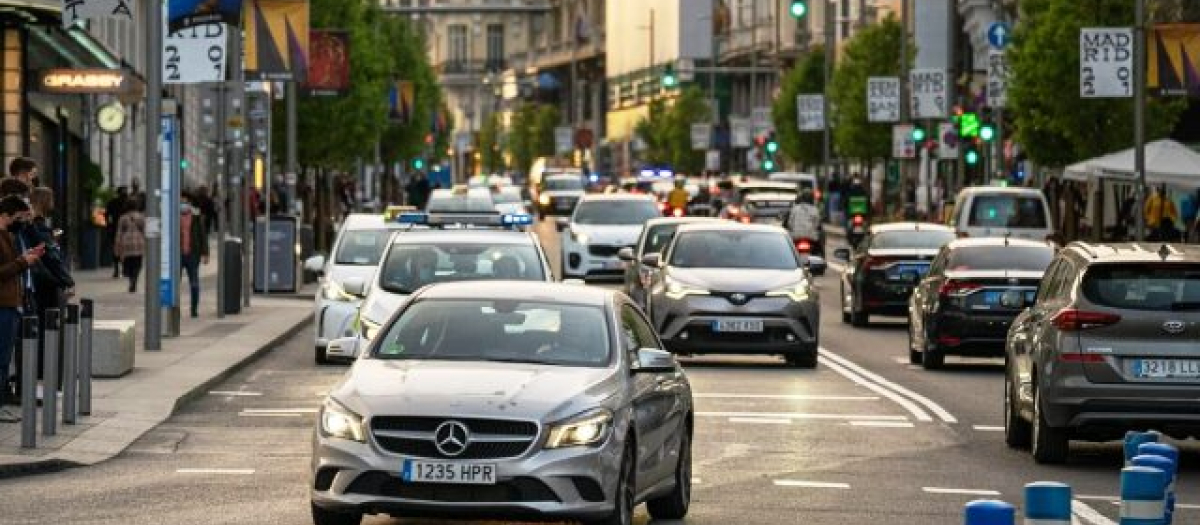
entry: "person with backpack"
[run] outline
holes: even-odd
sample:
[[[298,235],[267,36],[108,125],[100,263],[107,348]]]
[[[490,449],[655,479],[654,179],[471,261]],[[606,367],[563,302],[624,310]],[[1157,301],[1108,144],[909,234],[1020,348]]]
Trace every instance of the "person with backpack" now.
[[[129,293],[136,293],[137,283],[142,267],[142,263],[145,251],[145,217],[143,212],[145,204],[143,196],[133,197],[128,209],[121,217],[118,223],[117,238],[115,249],[117,256],[121,262],[123,275],[129,279]]]

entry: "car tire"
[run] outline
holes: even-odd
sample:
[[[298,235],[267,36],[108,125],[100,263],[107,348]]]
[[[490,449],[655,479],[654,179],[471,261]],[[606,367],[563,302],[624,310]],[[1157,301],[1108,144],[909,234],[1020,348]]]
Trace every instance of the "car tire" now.
[[[922,364],[923,358],[922,353],[916,350],[912,327],[914,326],[910,318],[908,332],[908,356],[909,364],[914,365],[918,365]]]
[[[316,505],[315,503],[310,503],[311,507],[311,513],[314,525],[360,525],[363,515],[358,512],[341,512],[325,509]]]
[[[1005,388],[1005,419],[1004,423],[1005,442],[1008,447],[1016,449],[1021,449],[1030,447],[1032,430],[1029,422],[1021,418],[1016,400],[1016,390],[1013,384],[1011,375],[1006,369]]]
[[[630,441],[626,446],[622,457],[613,511],[608,515],[600,519],[584,521],[584,525],[632,525],[634,510],[636,506],[635,467],[634,444]]]
[[[869,326],[869,314],[866,312],[860,312],[851,310],[850,318],[852,326],[861,328]]]
[[[791,366],[795,368],[808,369],[816,369],[818,362],[818,354],[815,349],[813,350],[800,353],[786,355],[785,358],[786,362]]]
[[[685,429],[681,437],[679,461],[674,473],[675,485],[671,492],[659,498],[652,499],[646,503],[650,516],[655,520],[681,520],[687,515],[690,505],[692,474],[691,432]]]
[[[318,365],[327,365],[331,363],[328,357],[327,353],[327,349],[317,346],[315,349],[315,363]]]
[[[922,367],[926,370],[937,370],[944,367],[945,359],[945,353],[941,350],[936,343],[926,343],[920,358]]]
[[[1035,391],[1034,402],[1034,418],[1032,433],[1032,454],[1035,461],[1040,464],[1060,464],[1065,463],[1069,454],[1069,436],[1066,429],[1050,427],[1047,423],[1041,406],[1042,402],[1040,391]]]

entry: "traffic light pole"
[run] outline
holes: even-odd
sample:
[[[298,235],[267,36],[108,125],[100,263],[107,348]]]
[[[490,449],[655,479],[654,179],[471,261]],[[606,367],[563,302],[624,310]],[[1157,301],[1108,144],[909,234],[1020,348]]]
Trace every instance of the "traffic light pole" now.
[[[146,0],[145,5],[145,60],[146,94],[144,132],[145,174],[145,203],[146,227],[144,298],[144,346],[146,351],[160,351],[162,347],[162,313],[160,296],[162,216],[161,196],[162,156],[161,130],[162,74],[161,70],[163,21],[163,3],[159,0]]]
[[[831,0],[820,0],[822,4],[824,41],[823,94],[823,160],[825,180],[828,184],[831,173],[832,150],[830,124],[829,120],[830,106],[829,102],[830,86],[834,56],[834,47],[836,43],[833,34],[834,27],[832,13],[833,8]]]
[[[1145,220],[1146,177],[1145,168],[1145,117],[1147,61],[1146,56],[1146,38],[1145,29],[1146,19],[1145,0],[1135,0],[1134,74],[1134,124],[1135,148],[1134,169],[1137,180],[1136,194],[1137,198],[1137,207],[1134,214],[1136,219],[1136,240],[1140,242],[1145,239],[1147,226]]]

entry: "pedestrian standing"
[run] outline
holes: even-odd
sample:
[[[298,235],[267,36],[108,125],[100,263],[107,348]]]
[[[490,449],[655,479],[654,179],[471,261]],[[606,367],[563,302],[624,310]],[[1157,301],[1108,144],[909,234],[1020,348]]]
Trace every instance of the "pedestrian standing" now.
[[[18,157],[11,161],[9,165],[9,176],[22,182],[31,187],[37,186],[38,166],[35,161],[27,157]]]
[[[33,283],[34,299],[37,315],[41,323],[45,323],[46,312],[50,309],[62,309],[66,299],[74,295],[75,283],[71,275],[56,234],[51,224],[51,215],[54,210],[54,191],[47,187],[37,187],[32,190],[30,200],[32,219],[25,227],[29,231],[30,245],[44,247],[45,251],[40,260],[31,267]],[[45,333],[39,330],[39,356],[45,355]],[[62,376],[59,372],[60,384],[53,388],[60,388]],[[64,361],[60,357],[58,361],[60,368]],[[43,358],[39,357],[39,362],[45,362]]]
[[[192,196],[185,193],[182,197],[180,209],[181,255],[181,268],[187,274],[190,290],[190,314],[192,318],[198,317],[200,289],[199,264],[207,265],[209,261],[209,248],[203,216],[195,209]]]
[[[117,225],[121,217],[129,206],[130,200],[127,186],[118,187],[116,196],[109,200],[105,206],[105,220],[106,234],[109,244],[112,248],[113,252],[113,278],[117,280],[120,276],[120,261],[116,254],[116,245]]]
[[[216,233],[218,226],[218,212],[215,199],[213,198],[209,189],[206,185],[200,185],[195,192],[195,206],[204,218],[209,233]]]
[[[121,217],[118,223],[118,229],[116,247],[118,257],[121,261],[122,272],[129,281],[128,293],[135,293],[145,251],[145,232],[144,199],[140,196],[132,198],[129,208]]]
[[[18,325],[24,303],[22,277],[33,264],[37,263],[45,247],[36,247],[22,252],[18,251],[14,242],[14,235],[8,231],[15,225],[18,216],[29,212],[30,208],[21,197],[13,195],[0,199],[0,397],[4,405],[20,405],[20,400],[15,390],[10,389],[11,380],[9,371],[12,355],[17,343]],[[9,422],[19,421],[19,417],[4,407],[0,405],[0,421]]]

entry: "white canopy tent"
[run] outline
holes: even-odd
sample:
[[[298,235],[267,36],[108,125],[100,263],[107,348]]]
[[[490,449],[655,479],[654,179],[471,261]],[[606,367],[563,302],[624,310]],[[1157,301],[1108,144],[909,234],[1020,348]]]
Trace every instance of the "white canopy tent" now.
[[[1192,189],[1200,186],[1200,154],[1188,147],[1173,140],[1165,139],[1145,144],[1145,159],[1146,181],[1148,185],[1167,184]],[[1068,180],[1085,181],[1101,178],[1131,182],[1135,182],[1134,159],[1134,148],[1118,152],[1109,154],[1069,166],[1064,170],[1063,177]]]

